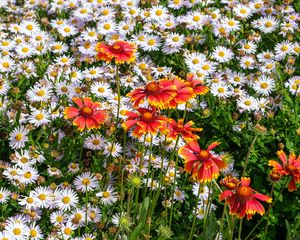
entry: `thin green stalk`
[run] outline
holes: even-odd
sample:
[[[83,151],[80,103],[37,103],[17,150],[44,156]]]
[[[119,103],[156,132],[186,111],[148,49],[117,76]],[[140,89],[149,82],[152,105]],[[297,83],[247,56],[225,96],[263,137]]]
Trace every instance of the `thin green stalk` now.
[[[242,174],[242,177],[245,175],[247,166],[248,164],[249,158],[252,150],[257,139],[257,135],[256,134],[248,150],[246,157],[244,166]]]
[[[195,224],[196,220],[197,212],[198,202],[201,191],[201,187],[199,186],[197,197],[196,207],[195,208],[194,215],[193,219],[192,226],[189,236],[188,240],[192,240],[194,231]]]
[[[269,203],[268,209],[266,214],[267,218],[267,222],[266,223],[264,235],[263,239],[266,239],[267,234],[268,230],[269,223],[270,213],[272,207],[272,203]],[[273,194],[274,188],[274,184],[273,182],[270,194],[271,199]]]
[[[207,201],[208,201],[205,211],[204,219],[203,230],[203,234],[205,240],[206,234],[206,228],[207,220],[207,216],[210,210],[211,202],[211,197],[210,199],[211,192],[212,182],[211,182],[209,187],[208,190],[208,197]]]
[[[88,233],[88,196],[87,185],[86,187],[85,202],[85,209],[86,207],[85,212],[85,233]]]
[[[225,201],[223,210],[221,220],[220,232],[219,232],[217,240],[219,240],[222,232],[223,232],[224,221],[226,210],[227,205]]]
[[[243,218],[241,218],[240,221],[238,235],[238,240],[241,240],[241,236],[242,228]]]

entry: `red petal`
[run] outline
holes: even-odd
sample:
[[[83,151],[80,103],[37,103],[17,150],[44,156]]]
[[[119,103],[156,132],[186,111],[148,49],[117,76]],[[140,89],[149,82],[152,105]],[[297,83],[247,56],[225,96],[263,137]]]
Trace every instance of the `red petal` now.
[[[249,186],[251,181],[250,178],[246,177],[242,177],[241,180],[241,185],[244,186]]]
[[[287,163],[287,157],[285,153],[281,150],[276,152],[278,153],[277,154],[280,159],[284,164],[285,166]]]
[[[235,193],[229,190],[225,190],[220,194],[219,199],[222,201],[226,198],[233,195]]]
[[[270,203],[272,202],[272,198],[266,195],[258,193],[254,194],[253,193],[253,197],[262,201],[264,201]]]
[[[79,98],[74,98],[72,99],[73,101],[74,102],[81,108],[85,107],[84,106],[82,100]]]
[[[67,119],[69,119],[74,117],[78,115],[79,114],[79,110],[77,108],[73,107],[67,107],[64,112],[66,120]]]

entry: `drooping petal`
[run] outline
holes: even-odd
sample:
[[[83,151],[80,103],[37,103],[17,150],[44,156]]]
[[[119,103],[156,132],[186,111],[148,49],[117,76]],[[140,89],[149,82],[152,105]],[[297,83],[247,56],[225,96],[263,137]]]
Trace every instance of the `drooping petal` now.
[[[214,142],[212,143],[208,146],[207,151],[209,151],[213,149],[219,145],[220,145],[220,142]]]
[[[280,150],[276,152],[278,153],[277,154],[280,159],[285,166],[287,163],[287,157],[284,151]]]
[[[249,186],[251,181],[251,179],[247,177],[242,177],[241,180],[241,185],[244,186]]]
[[[77,108],[73,107],[67,107],[64,112],[65,117],[66,119],[70,119],[74,117],[79,115],[79,110]]]
[[[270,203],[272,202],[272,198],[266,195],[258,193],[254,194],[253,193],[253,197],[262,201],[264,201]]]
[[[233,195],[235,193],[233,191],[229,190],[225,190],[220,194],[219,199],[222,201],[226,198]]]

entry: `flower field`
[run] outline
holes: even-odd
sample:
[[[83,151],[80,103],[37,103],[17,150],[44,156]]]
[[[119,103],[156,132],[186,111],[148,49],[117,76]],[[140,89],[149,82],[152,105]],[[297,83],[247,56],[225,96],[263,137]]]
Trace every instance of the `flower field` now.
[[[139,240],[146,239],[207,240],[300,239],[300,104],[300,1],[295,0],[32,0],[0,0],[0,210],[0,240]]]

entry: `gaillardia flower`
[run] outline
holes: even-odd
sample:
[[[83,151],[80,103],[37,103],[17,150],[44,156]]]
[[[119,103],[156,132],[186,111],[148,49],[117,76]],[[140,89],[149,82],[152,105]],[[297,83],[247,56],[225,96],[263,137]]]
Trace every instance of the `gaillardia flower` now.
[[[159,81],[153,81],[148,83],[145,87],[138,88],[127,94],[127,96],[131,97],[131,101],[134,102],[134,107],[136,108],[141,103],[145,100],[147,100],[150,105],[160,109],[163,109],[167,107],[170,102],[176,94],[176,85],[162,86]]]
[[[214,142],[208,146],[206,150],[201,149],[197,141],[193,140],[188,143],[188,144],[184,146],[179,149],[179,155],[185,160],[184,164],[185,166],[185,170],[190,173],[192,172],[192,176],[196,178],[200,182],[208,182],[218,177],[219,175],[219,171],[226,168],[227,164],[219,157],[215,155],[210,151],[221,143],[217,142]]]
[[[184,124],[183,121],[183,119],[178,120],[178,122],[171,118],[166,120],[167,121],[166,124],[167,138],[173,139],[173,140],[177,138],[178,134],[179,135],[187,142],[194,140],[196,140],[200,137],[192,132],[197,131],[199,132],[203,130],[202,128],[192,128],[192,125],[195,123],[192,121],[190,121]]]
[[[287,157],[283,150],[279,150],[281,151],[277,151],[277,154],[280,159],[282,163],[282,165],[276,161],[274,160],[270,160],[269,162],[269,166],[271,166],[284,176],[284,175],[288,175],[292,177],[290,181],[288,186],[288,190],[292,192],[297,190],[296,183],[300,183],[300,154],[297,159],[295,153],[290,153],[289,158],[288,160]]]
[[[251,219],[253,214],[258,213],[262,216],[265,212],[264,208],[258,200],[270,203],[272,202],[272,198],[266,195],[259,193],[250,187],[250,178],[244,177],[241,180],[241,185],[235,189],[231,190],[224,190],[220,195],[220,200],[226,199],[226,203],[229,204],[230,214],[234,215],[240,218],[247,216],[247,220]]]
[[[111,45],[107,45],[103,43],[98,43],[96,47],[97,55],[97,59],[99,60],[103,60],[109,62],[113,61],[114,60],[116,64],[129,63],[134,61],[135,60],[135,56],[136,48],[135,44],[126,42],[124,41],[116,41]]]
[[[78,98],[72,98],[73,102],[78,106],[76,107],[67,107],[64,112],[65,116],[66,119],[70,119],[74,118],[73,123],[74,126],[77,126],[80,131],[82,131],[85,129],[89,129],[98,128],[103,124],[105,120],[107,115],[105,110],[99,110],[100,104],[101,103],[96,102],[92,102],[90,98],[86,98],[82,99]]]
[[[186,75],[188,76],[187,77],[186,82],[192,89],[193,87],[194,94],[198,95],[202,95],[206,94],[209,90],[209,88],[208,87],[203,85],[204,83],[203,81],[196,78],[194,74],[190,73]]]
[[[165,121],[164,117],[158,116],[158,115],[155,108],[150,109],[144,108],[139,108],[138,107],[137,112],[128,111],[125,112],[125,115],[129,117],[127,119],[122,125],[123,127],[126,131],[134,127],[133,134],[133,136],[137,137],[141,137],[144,134],[150,133],[151,134],[156,134],[163,126],[163,122]]]

